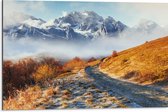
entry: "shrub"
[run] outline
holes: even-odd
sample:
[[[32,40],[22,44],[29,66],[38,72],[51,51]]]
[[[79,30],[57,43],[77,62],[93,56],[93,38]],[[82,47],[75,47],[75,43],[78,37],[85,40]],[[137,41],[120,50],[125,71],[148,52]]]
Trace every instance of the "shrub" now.
[[[145,43],[149,43],[147,40]]]
[[[51,78],[53,78],[56,72],[56,69],[53,67],[48,66],[50,65],[42,65],[38,67],[37,70],[33,75],[33,77],[36,82],[43,81],[46,79]]]
[[[87,61],[90,62],[96,61],[96,58],[92,57]]]
[[[64,70],[70,71],[75,68],[82,68],[86,66],[86,62],[78,57],[76,57],[66,63],[64,65]]]
[[[141,74],[137,71],[131,71],[127,73],[121,78],[128,79],[129,79],[133,77],[139,77],[137,76]]]
[[[13,62],[9,60],[3,61],[3,95],[6,99],[9,95],[12,96],[14,95],[14,91],[18,89],[22,89],[29,85],[34,85],[36,80],[36,82],[39,80],[43,80],[46,78],[51,78],[51,77],[59,74],[63,72],[63,66],[57,61],[53,58],[49,58],[45,57],[47,58],[43,58],[39,61],[36,61],[30,58],[25,58],[20,60],[16,62]]]
[[[25,59],[19,60],[19,61],[15,63],[11,61],[8,60],[3,62],[3,96],[8,97],[9,93],[11,95],[13,95],[13,93],[15,89],[19,89],[25,87],[27,85],[33,84],[34,82],[32,77],[31,74],[35,71],[37,64],[34,60],[27,58]]]
[[[115,49],[112,53],[112,57],[114,57],[118,56],[117,50],[116,52]]]

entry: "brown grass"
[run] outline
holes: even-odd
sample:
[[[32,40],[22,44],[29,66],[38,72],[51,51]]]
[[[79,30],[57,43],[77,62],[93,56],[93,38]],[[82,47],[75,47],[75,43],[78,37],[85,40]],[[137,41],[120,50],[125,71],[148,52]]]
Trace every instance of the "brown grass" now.
[[[30,87],[26,90],[25,91],[21,91],[23,90],[17,91],[17,96],[13,98],[9,97],[8,99],[3,101],[3,109],[6,110],[24,110],[35,109],[37,104],[39,104],[36,101],[36,100],[41,98],[42,94],[42,92],[40,88],[41,87],[35,86],[34,87]]]
[[[159,39],[151,41],[150,41],[139,46],[126,50],[119,52],[117,57],[112,57],[112,56],[105,58],[101,64],[100,65],[101,70],[106,72],[110,74],[112,76],[118,76],[126,79],[130,79],[137,82],[147,84],[163,81],[168,80],[168,37],[164,37]]]
[[[66,102],[62,102],[61,107],[63,108],[67,108],[68,107],[68,103]]]
[[[93,99],[91,98],[87,99],[86,98],[85,103],[88,105],[92,105],[93,103]]]
[[[8,99],[4,100],[3,101],[3,110],[24,110],[45,109],[45,107],[41,104],[46,104],[51,103],[51,104],[53,103],[51,99],[50,101],[50,97],[54,95],[54,92],[58,92],[59,91],[57,87],[55,88],[51,87],[47,88],[44,90],[42,90],[40,86],[36,85],[34,86],[26,88],[28,89],[23,90],[19,90],[17,91],[17,95],[14,97],[9,97]]]
[[[96,59],[98,60],[92,61],[87,63],[87,66],[94,66],[100,64],[101,60],[100,59]]]
[[[53,87],[49,87],[47,90],[43,91],[44,98],[45,97],[49,97],[53,95],[54,93],[54,88]]]

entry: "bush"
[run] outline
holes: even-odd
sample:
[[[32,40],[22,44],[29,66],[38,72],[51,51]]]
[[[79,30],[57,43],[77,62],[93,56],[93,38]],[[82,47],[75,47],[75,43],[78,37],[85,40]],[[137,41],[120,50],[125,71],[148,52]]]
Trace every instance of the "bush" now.
[[[36,61],[30,58],[28,58],[22,59],[16,62],[15,63],[9,60],[3,61],[3,95],[4,97],[13,96],[16,90],[18,89],[22,89],[29,85],[34,85],[36,81],[37,82],[46,78],[51,78],[54,76],[59,74],[63,72],[63,67],[60,63],[60,62],[54,60],[56,59],[53,58],[47,58],[47,57],[40,60],[41,61]]]
[[[96,58],[92,57],[87,61],[90,62],[96,61]]]
[[[115,49],[112,53],[112,57],[114,57],[118,56],[117,50],[116,52]]]
[[[82,68],[86,66],[86,62],[78,57],[76,57],[66,63],[64,65],[64,70],[69,71],[70,71],[75,68],[80,68],[78,69]]]
[[[43,81],[50,78],[53,78],[56,73],[56,69],[53,67],[48,66],[50,65],[43,65],[39,66],[37,70],[33,75],[34,80],[37,82]]]
[[[17,61],[19,62],[13,63],[12,61],[8,60],[3,62],[3,94],[4,96],[8,96],[9,94],[14,95],[11,93],[13,93],[15,89],[19,89],[31,84],[34,83],[33,79],[31,75],[35,70],[37,66],[37,64],[34,60],[30,59],[24,59],[22,60]]]

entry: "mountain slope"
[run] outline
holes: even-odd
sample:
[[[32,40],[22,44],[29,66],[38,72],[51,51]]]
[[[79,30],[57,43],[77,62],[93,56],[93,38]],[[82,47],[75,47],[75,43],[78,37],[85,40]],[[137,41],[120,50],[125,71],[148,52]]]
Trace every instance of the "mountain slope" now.
[[[148,84],[168,80],[168,35],[167,37],[159,38],[159,39],[148,42],[145,43],[141,45],[118,53],[118,54],[114,56],[110,56],[104,59],[102,63],[100,64],[100,68],[103,72],[107,72],[110,76],[115,77],[123,78],[129,80],[141,83]]]

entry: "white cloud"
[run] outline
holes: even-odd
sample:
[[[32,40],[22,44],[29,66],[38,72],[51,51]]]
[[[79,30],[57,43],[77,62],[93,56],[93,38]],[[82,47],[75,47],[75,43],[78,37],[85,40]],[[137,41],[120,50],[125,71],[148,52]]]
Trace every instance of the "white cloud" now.
[[[62,15],[65,16],[67,16],[68,12],[64,11],[62,11]]]
[[[86,58],[95,57],[106,56],[111,55],[112,51],[115,50],[119,51],[127,49],[144,43],[151,40],[168,35],[167,31],[159,30],[158,29],[153,32],[149,34],[138,32],[133,31],[133,32],[126,31],[121,34],[121,36],[117,37],[104,38],[93,41],[91,41],[88,43],[83,44],[79,43],[71,43],[55,41],[50,42],[48,41],[37,41],[29,39],[24,38],[20,40],[14,41],[9,40],[4,38],[4,51],[3,56],[4,54],[4,59],[18,59],[23,58],[29,56],[37,56],[39,55],[50,56],[61,59],[68,59],[73,58],[76,56],[78,56],[82,58]]]
[[[147,19],[152,20],[156,22],[162,26],[164,26],[168,25],[168,17],[167,13],[168,9],[168,3],[120,3],[118,9],[119,9],[121,13],[129,13],[133,16],[129,18],[134,18],[134,21],[131,22],[134,22],[134,25],[140,21],[140,19]]]
[[[41,12],[46,11],[46,8],[44,3],[39,1],[34,3],[35,2],[28,1],[30,2],[17,2],[13,0],[5,0],[4,3],[4,13],[3,17],[4,21],[4,27],[6,27],[6,26],[15,24],[26,19],[26,16],[22,14],[28,14],[26,13],[30,10],[33,10],[35,12],[39,12],[43,13]]]
[[[20,5],[15,2],[10,0],[9,2],[9,0],[5,0],[4,3],[4,10],[2,11],[4,11],[3,15],[4,25],[5,26],[17,23],[18,22],[23,20],[24,19],[23,15],[16,13],[19,11],[23,13],[23,10],[20,9],[24,9],[23,6]]]

